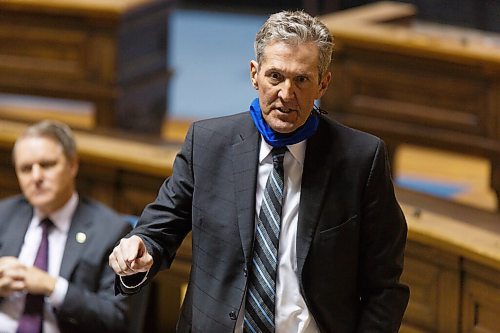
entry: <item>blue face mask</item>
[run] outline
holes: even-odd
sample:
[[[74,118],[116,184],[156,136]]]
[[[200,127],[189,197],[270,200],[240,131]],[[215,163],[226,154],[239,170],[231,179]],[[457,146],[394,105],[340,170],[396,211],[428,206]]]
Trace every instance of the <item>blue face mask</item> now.
[[[253,100],[250,106],[250,113],[256,127],[267,143],[274,147],[281,147],[298,143],[312,136],[316,132],[319,122],[319,115],[313,110],[304,125],[303,125],[291,133],[280,133],[273,131],[263,118],[258,98]]]

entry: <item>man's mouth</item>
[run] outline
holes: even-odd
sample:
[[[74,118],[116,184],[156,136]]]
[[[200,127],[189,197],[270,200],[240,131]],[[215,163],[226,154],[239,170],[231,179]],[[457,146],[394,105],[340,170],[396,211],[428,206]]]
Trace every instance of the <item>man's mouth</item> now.
[[[44,188],[37,188],[35,189],[31,192],[35,195],[41,195],[45,194],[47,190]]]
[[[274,108],[274,109],[282,113],[289,113],[298,111],[296,109],[281,107],[278,107]]]

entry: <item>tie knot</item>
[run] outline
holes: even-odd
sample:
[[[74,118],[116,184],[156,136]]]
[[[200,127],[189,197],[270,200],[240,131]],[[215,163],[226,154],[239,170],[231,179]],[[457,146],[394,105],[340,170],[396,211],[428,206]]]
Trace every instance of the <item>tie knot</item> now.
[[[44,232],[49,230],[53,225],[53,223],[50,218],[45,218],[41,220],[40,225],[42,228],[42,229]]]
[[[283,162],[284,156],[287,150],[287,147],[285,146],[283,147],[277,147],[273,148],[271,152],[273,161],[273,163],[277,163],[282,164]]]

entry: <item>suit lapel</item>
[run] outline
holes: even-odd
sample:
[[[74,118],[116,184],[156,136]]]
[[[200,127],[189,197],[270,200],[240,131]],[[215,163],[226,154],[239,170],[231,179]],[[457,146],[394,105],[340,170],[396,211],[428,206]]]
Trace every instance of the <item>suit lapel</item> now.
[[[315,135],[308,139],[304,164],[301,189],[301,197],[299,207],[297,238],[297,257],[298,273],[299,279],[301,279],[303,266],[308,254],[319,219],[325,196],[333,167],[333,160],[335,155],[331,143],[332,137],[327,134],[327,130],[322,121]]]
[[[246,130],[241,132],[238,142],[233,145],[232,157],[233,163],[233,175],[235,182],[235,195],[239,229],[244,255],[247,263],[251,260],[252,254],[252,242],[254,235],[255,201],[255,191],[258,163],[259,135],[257,131],[253,126],[252,120],[250,118]]]
[[[19,256],[20,251],[22,246],[24,242],[24,238],[29,225],[33,216],[33,212],[32,208],[27,204],[25,204],[20,207],[18,212],[14,216],[7,229],[2,237],[2,241],[0,249],[0,256]]]
[[[93,216],[92,212],[86,212],[87,209],[84,203],[80,200],[78,206],[74,214],[68,234],[64,253],[61,264],[60,276],[69,279],[85,247],[92,238],[92,228],[93,220],[90,218]]]

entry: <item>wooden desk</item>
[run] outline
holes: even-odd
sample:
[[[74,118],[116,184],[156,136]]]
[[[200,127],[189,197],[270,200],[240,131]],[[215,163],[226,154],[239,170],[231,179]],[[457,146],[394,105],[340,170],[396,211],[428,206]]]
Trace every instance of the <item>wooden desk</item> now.
[[[332,65],[333,83],[321,101],[323,108],[331,112],[331,116],[349,125],[382,137],[387,143],[392,157],[399,143],[408,143],[472,154],[487,158],[492,164],[491,185],[496,192],[500,203],[500,34],[482,32],[415,21],[416,8],[409,4],[390,2],[382,2],[323,16],[322,20],[332,32],[336,45]]]
[[[442,333],[455,332],[473,332],[494,333],[500,330],[500,318],[496,314],[500,313],[500,228],[500,214],[487,212],[414,192],[399,189],[397,194],[407,218],[409,228],[407,248],[405,254],[405,267],[402,280],[410,286],[411,294],[409,303],[400,332],[404,333],[427,332],[438,332]]]
[[[160,133],[162,120],[166,112],[167,83],[170,74],[167,68],[167,22],[172,0],[1,0],[0,5],[0,93],[47,97],[69,100],[90,102],[96,125],[100,127],[116,127],[151,133]]]

